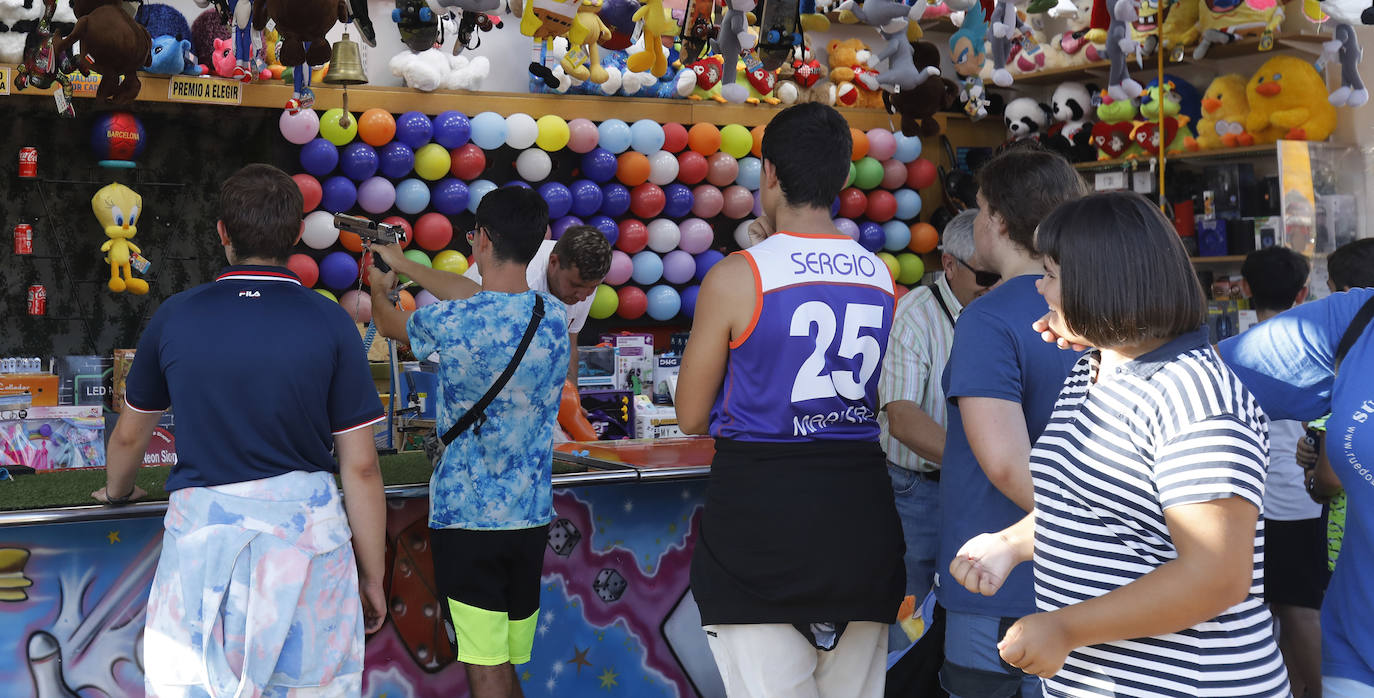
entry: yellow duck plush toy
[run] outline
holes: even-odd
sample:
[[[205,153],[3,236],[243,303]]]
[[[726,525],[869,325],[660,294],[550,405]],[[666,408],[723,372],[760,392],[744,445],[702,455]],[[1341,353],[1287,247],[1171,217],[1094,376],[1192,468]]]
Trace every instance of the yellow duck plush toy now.
[[[1246,96],[1250,113],[1246,120],[1246,129],[1259,144],[1272,143],[1280,139],[1320,141],[1329,137],[1336,125],[1336,110],[1326,98],[1327,93],[1324,81],[1314,67],[1303,59],[1291,56],[1277,56],[1266,61],[1249,81],[1246,88]]]
[[[1249,112],[1245,78],[1237,73],[1217,77],[1206,89],[1202,102],[1202,117],[1199,122],[1197,141],[1200,149],[1206,150],[1254,145],[1254,137],[1244,129]]]
[[[104,227],[104,231],[109,240],[100,247],[101,251],[107,253],[106,261],[110,264],[111,273],[108,285],[112,292],[127,291],[137,295],[146,294],[149,288],[146,281],[133,277],[131,267],[131,255],[141,253],[140,249],[129,240],[137,233],[136,224],[142,209],[141,196],[122,184],[112,183],[97,191],[91,201],[94,214]]]

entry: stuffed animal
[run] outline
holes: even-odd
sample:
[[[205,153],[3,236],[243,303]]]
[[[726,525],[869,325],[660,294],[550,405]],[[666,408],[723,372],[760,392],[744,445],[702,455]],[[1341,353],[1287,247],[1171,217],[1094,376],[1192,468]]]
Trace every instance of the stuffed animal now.
[[[56,11],[56,0],[44,0],[43,12],[34,30],[25,35],[27,44],[23,57],[23,62],[16,66],[13,79],[14,88],[19,91],[29,87],[47,89],[55,83],[60,84],[65,101],[59,104],[58,109],[61,116],[70,118],[76,116],[72,102],[73,86],[69,74],[74,68],[74,59],[68,54],[57,50],[57,40],[50,22]]]
[[[1130,77],[1127,65],[1128,58],[1139,49],[1139,44],[1131,38],[1129,27],[1137,18],[1136,0],[1111,0],[1113,4],[1110,24],[1107,35],[1107,46],[1106,50],[1110,63],[1108,94],[1113,100],[1124,100],[1137,98],[1142,91],[1142,86]]]
[[[1229,43],[1246,38],[1257,37],[1277,31],[1285,16],[1282,6],[1277,0],[1196,0],[1197,21],[1191,32],[1185,33],[1183,45],[1198,42],[1192,54],[1195,60],[1203,60],[1212,45]]]
[[[1339,61],[1341,68],[1341,85],[1329,95],[1329,102],[1336,106],[1361,106],[1369,101],[1369,94],[1359,73],[1362,51],[1354,26],[1360,24],[1369,25],[1374,24],[1374,12],[1369,4],[1360,0],[1326,0],[1320,4],[1320,11],[1337,21],[1332,40],[1323,44],[1323,53],[1318,62],[1323,66],[1334,60]]]
[[[1162,27],[1163,49],[1172,55],[1171,60],[1182,59],[1185,49],[1195,44],[1200,37],[1196,29],[1198,20],[1200,0],[1173,0],[1164,18]]]
[[[1015,74],[1030,74],[1047,68],[1058,67],[1062,60],[1052,61],[1051,54],[1057,52],[1048,41],[1045,32],[1045,14],[1031,15],[1027,22],[1027,32],[1013,45],[1009,68]]]
[[[1114,100],[1103,91],[1097,111],[1098,122],[1092,128],[1093,144],[1098,150],[1098,160],[1138,157],[1145,152],[1132,139],[1136,123],[1137,108],[1134,100]]]
[[[274,22],[282,40],[280,55],[283,64],[295,66],[300,64],[321,65],[329,61],[332,53],[329,41],[324,37],[336,22],[348,22],[349,11],[344,0],[260,0],[252,7],[252,28],[258,32],[264,31],[269,19]]]
[[[1172,5],[1171,0],[1140,0],[1138,16],[1130,25],[1130,36],[1140,46],[1140,56],[1149,56],[1154,54],[1159,45],[1159,23],[1166,20]]]
[[[232,40],[233,34],[229,20],[216,9],[210,8],[199,14],[191,24],[191,32],[192,50],[200,62],[206,65],[211,65],[210,57],[214,50],[214,39]]]
[[[1065,31],[1052,39],[1051,44],[1056,46],[1063,57],[1064,65],[1075,65],[1098,61],[1104,57],[1093,43],[1086,38],[1091,29],[1090,19],[1094,4],[1092,0],[1074,0],[1077,11],[1076,15],[1068,20]]]
[[[1092,135],[1094,111],[1091,94],[1096,91],[1094,87],[1075,82],[1064,82],[1056,88],[1051,98],[1050,110],[1054,121],[1043,140],[1048,148],[1059,153],[1072,162],[1085,162],[1097,159],[1097,150],[1093,143]]]
[[[901,113],[901,130],[905,136],[932,137],[940,133],[940,123],[932,117],[938,112],[951,108],[958,102],[960,88],[952,81],[942,78],[927,81],[914,90],[883,94],[886,110],[890,113]],[[911,43],[914,64],[921,68],[938,66],[941,58],[938,46],[925,40]]]
[[[833,38],[827,45],[827,61],[829,68],[829,77],[836,89],[836,106],[863,108],[876,108],[882,105],[882,97],[877,91],[869,89],[859,81],[863,73],[870,70],[867,66],[869,50],[862,40],[856,39],[839,40]]]
[[[152,37],[171,36],[178,40],[191,40],[191,28],[183,14],[168,4],[148,2],[139,6],[134,17],[135,21],[144,26]]]
[[[690,90],[684,91],[689,85],[685,73],[679,76],[678,86],[680,94],[690,100],[698,101],[708,99],[723,103],[727,101],[721,95],[722,58],[718,55],[713,55],[692,63],[688,66],[694,78],[690,82]]]
[[[1246,130],[1255,137],[1255,143],[1273,143],[1280,139],[1321,141],[1329,137],[1336,125],[1336,108],[1326,99],[1321,98],[1326,94],[1324,81],[1311,64],[1294,56],[1275,56],[1265,62],[1247,83],[1246,92],[1249,114],[1246,120]]]
[[[743,52],[752,48],[757,44],[757,37],[748,31],[748,22],[746,14],[752,11],[756,5],[755,0],[725,0],[726,9],[722,17],[717,43],[722,61],[721,74],[721,96],[727,101],[734,103],[744,102],[748,96],[748,88],[737,81],[738,61]]]
[[[678,27],[661,0],[641,0],[643,6],[633,14],[633,20],[642,23],[645,51],[629,57],[627,67],[633,72],[649,72],[658,77],[665,75],[668,67],[667,53],[662,41],[663,37],[677,36]],[[722,22],[722,37],[726,31]]]
[[[611,31],[602,21],[597,14],[602,6],[602,0],[581,0],[581,4],[567,36],[571,48],[560,62],[568,76],[580,80],[587,80],[599,84],[604,83],[608,79],[608,74],[601,64],[598,42],[610,38]]]
[[[429,92],[440,89],[451,90],[480,90],[483,81],[490,73],[490,62],[485,56],[469,57],[465,55],[451,56],[435,47],[422,52],[402,51],[391,58],[389,65],[392,74],[401,78],[407,86],[422,91]]]
[[[147,72],[156,74],[175,75],[181,74],[190,75],[202,75],[201,67],[196,61],[191,49],[191,42],[185,39],[179,40],[169,35],[154,37],[151,52],[151,60]]]
[[[1180,120],[1183,124],[1182,128],[1187,131],[1187,136],[1196,138],[1198,125],[1202,117],[1202,94],[1193,84],[1177,75],[1170,73],[1166,73],[1163,78],[1172,85],[1172,92],[1178,103]],[[1158,80],[1152,78],[1145,88],[1147,89],[1156,85]]]
[[[81,73],[88,76],[92,70],[98,70],[102,77],[95,97],[103,103],[128,104],[138,96],[141,86],[137,71],[150,64],[152,39],[145,28],[136,22],[120,7],[120,0],[75,0],[72,6],[78,21],[72,31],[56,43],[54,50],[57,55],[64,53],[76,42],[80,42],[81,54],[76,57],[76,64]]]
[[[789,104],[812,102],[833,105],[835,100],[835,89],[827,77],[827,73],[817,60],[810,58],[808,52],[806,60],[796,59],[790,63],[785,63],[780,69],[775,93],[783,104]]]
[[[1162,142],[1167,155],[1191,149],[1196,150],[1198,146],[1187,128],[1188,117],[1180,115],[1180,100],[1171,82],[1166,80],[1162,87],[1157,84],[1151,85],[1142,96],[1140,107],[1141,120],[1132,132],[1132,140],[1150,155],[1158,155]],[[1163,134],[1160,133],[1160,120],[1161,110],[1163,114]]]
[[[98,190],[91,200],[93,213],[102,225],[108,239],[99,250],[107,254],[105,261],[110,265],[110,278],[107,286],[114,292],[127,291],[136,295],[145,294],[148,290],[147,282],[132,275],[131,258],[133,254],[141,254],[141,249],[130,241],[137,231],[136,224],[143,209],[141,196],[122,184],[112,183]]]
[[[1012,41],[1019,35],[1029,35],[1029,30],[1021,19],[1014,4],[1009,0],[997,0],[988,29],[987,40],[989,45],[988,52],[993,59],[992,81],[999,87],[1009,87],[1013,82],[1013,76],[1006,67],[1011,55]]]
[[[920,20],[925,8],[925,2],[918,2],[909,6],[892,0],[867,0],[861,5],[855,4],[853,0],[846,0],[839,8],[851,11],[863,23],[876,29],[885,43],[882,49],[872,53],[868,62],[868,67],[877,68],[886,60],[886,66],[864,84],[872,91],[881,87],[893,92],[907,91],[917,88],[929,78],[939,74],[938,67],[917,68],[913,61],[911,45],[906,36],[906,27]]]
[[[1207,88],[1202,103],[1203,114],[1197,129],[1197,141],[1200,149],[1214,149],[1253,145],[1254,139],[1244,128],[1249,113],[1248,100],[1246,96],[1246,78],[1238,74],[1229,74],[1216,77]]]
[[[985,61],[985,37],[987,28],[981,7],[975,3],[968,9],[960,27],[949,39],[950,56],[957,74],[960,78],[960,87],[959,98],[964,104],[964,111],[975,119],[987,116],[988,100],[986,96],[981,75]]]
[[[1042,136],[1046,132],[1049,121],[1049,108],[1030,97],[1022,97],[1013,100],[1007,104],[1004,113],[1004,120],[1007,138],[1002,147],[1024,140],[1040,141]]]

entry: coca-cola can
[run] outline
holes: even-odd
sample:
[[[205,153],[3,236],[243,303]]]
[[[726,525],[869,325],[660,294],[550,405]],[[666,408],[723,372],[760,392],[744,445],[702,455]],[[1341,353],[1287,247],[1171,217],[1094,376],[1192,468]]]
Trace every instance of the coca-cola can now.
[[[38,157],[38,152],[36,148],[32,147],[22,147],[19,152],[18,165],[18,174],[20,178],[32,179],[37,177]]]
[[[14,229],[14,253],[17,255],[28,255],[33,253],[33,229],[31,225],[26,223],[18,223]]]
[[[28,287],[28,314],[31,316],[42,316],[46,314],[46,301],[47,295],[44,286],[35,284]]]

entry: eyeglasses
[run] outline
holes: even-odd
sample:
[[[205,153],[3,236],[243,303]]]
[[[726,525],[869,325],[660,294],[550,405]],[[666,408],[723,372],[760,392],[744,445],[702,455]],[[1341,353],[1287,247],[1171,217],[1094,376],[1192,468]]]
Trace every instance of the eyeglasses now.
[[[999,273],[979,270],[974,268],[964,260],[955,257],[957,262],[974,274],[975,285],[986,288],[990,288],[999,282],[1001,278]]]
[[[483,229],[483,226],[477,225],[476,227],[466,232],[466,238],[470,246],[474,244],[477,236]],[[490,237],[489,231],[488,236]]]

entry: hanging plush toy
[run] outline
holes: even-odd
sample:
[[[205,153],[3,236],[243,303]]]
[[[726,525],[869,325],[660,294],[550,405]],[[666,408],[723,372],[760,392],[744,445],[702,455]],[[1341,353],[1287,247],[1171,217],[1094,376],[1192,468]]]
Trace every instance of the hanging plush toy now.
[[[67,51],[75,42],[80,42],[81,54],[76,57],[76,66],[87,77],[93,69],[102,75],[96,96],[103,103],[130,104],[138,95],[141,85],[136,71],[150,64],[152,40],[146,29],[121,8],[121,0],[74,0],[73,9],[78,19],[73,31],[55,44],[54,52],[59,55]]]
[[[748,88],[737,82],[738,69],[737,62],[743,52],[754,47],[758,38],[748,31],[747,16],[756,6],[755,0],[726,0],[726,9],[722,17],[717,40],[717,44],[722,62],[721,83],[721,96],[727,101],[734,103],[743,103],[748,97]]]
[[[871,77],[871,81],[867,85],[870,90],[876,90],[880,87],[892,92],[912,90],[939,73],[938,67],[917,68],[913,61],[911,45],[906,36],[907,25],[919,21],[926,6],[925,2],[917,2],[910,6],[891,0],[867,0],[861,5],[855,4],[853,0],[846,0],[839,9],[852,11],[861,22],[876,29],[884,41],[884,46],[871,54],[868,64],[870,68],[877,68],[885,62],[887,66]]]
[[[1075,82],[1064,82],[1056,88],[1051,99],[1050,110],[1055,123],[1051,126],[1044,139],[1046,146],[1072,162],[1087,162],[1097,159],[1097,151],[1092,140],[1094,109],[1091,95],[1095,91],[1094,87]]]
[[[549,60],[549,54],[557,39],[565,37],[580,6],[577,2],[566,2],[559,0],[525,0],[523,4],[516,0],[511,9],[521,8],[516,14],[521,17],[520,28],[521,33],[534,39],[531,50],[539,59],[532,59],[529,65],[529,72],[544,82],[547,87],[556,89],[560,87],[560,80],[554,73],[558,61]],[[556,53],[565,53],[561,48]]]
[[[1127,65],[1128,58],[1139,50],[1140,46],[1131,36],[1129,27],[1137,18],[1136,0],[1112,0],[1111,20],[1107,35],[1107,46],[1106,50],[1110,63],[1108,94],[1114,100],[1134,99],[1142,93],[1142,86],[1130,77]]]
[[[788,105],[798,103],[817,102],[833,106],[835,100],[834,87],[827,78],[827,71],[807,51],[805,60],[797,59],[779,69],[776,93],[781,102]]]
[[[1319,5],[1313,0],[1308,0],[1308,5],[1318,6],[1309,10],[1308,15],[1324,15],[1336,21],[1333,40],[1323,43],[1323,53],[1319,61],[1319,68],[1337,59],[1341,66],[1341,86],[1329,94],[1329,102],[1335,106],[1361,106],[1369,101],[1369,94],[1359,73],[1362,51],[1354,26],[1359,24],[1374,25],[1374,11],[1369,3],[1362,0],[1323,0]]]
[[[1246,78],[1238,73],[1218,76],[1207,88],[1202,103],[1203,115],[1197,130],[1197,141],[1201,149],[1214,149],[1254,145],[1254,138],[1244,129],[1249,113],[1248,100],[1246,96]]]
[[[611,31],[602,21],[597,14],[602,5],[602,0],[581,0],[581,4],[567,36],[571,47],[560,62],[568,75],[577,80],[589,80],[594,83],[603,84],[609,77],[606,69],[602,67],[599,52],[598,42],[610,38]]]
[[[722,58],[718,55],[712,55],[689,64],[690,77],[686,74],[680,74],[678,81],[678,93],[690,100],[699,101],[708,99],[723,103],[727,101],[720,95],[721,90]]]
[[[325,37],[336,22],[348,22],[349,12],[344,0],[260,0],[252,6],[252,28],[259,33],[265,30],[269,19],[274,22],[282,40],[280,57],[284,64],[295,66],[305,63],[315,66],[329,62],[331,55],[330,43]]]
[[[999,87],[1008,87],[1013,84],[1014,78],[1006,66],[1010,59],[1013,40],[1019,36],[1029,34],[1029,30],[1021,19],[1014,4],[1009,0],[998,0],[994,6],[993,14],[988,26],[987,39],[989,46],[988,50],[993,59],[992,81]]]
[[[1313,66],[1304,60],[1293,56],[1275,56],[1265,62],[1247,83],[1246,96],[1250,112],[1246,122],[1246,130],[1254,136],[1257,144],[1272,143],[1280,139],[1322,141],[1331,134],[1336,124],[1336,109],[1330,102],[1322,97],[1325,93],[1325,83]]]
[[[644,4],[633,16],[634,21],[642,22],[645,51],[629,56],[627,66],[631,72],[650,72],[656,77],[662,77],[667,71],[668,66],[667,53],[662,41],[664,37],[676,36],[678,27],[661,0],[640,0]],[[725,33],[724,26],[721,33]]]
[[[57,41],[54,36],[50,22],[56,10],[56,0],[45,0],[43,13],[36,28],[27,35],[28,45],[24,52],[24,61],[15,68],[13,83],[15,90],[22,90],[28,87],[47,89],[55,83],[60,84],[66,103],[58,107],[62,117],[74,117],[75,113],[72,104],[73,85],[68,74],[74,67],[71,55],[57,51]]]
[[[681,25],[680,40],[682,60],[688,63],[698,60],[705,54],[711,42],[717,38],[719,30],[715,17],[715,10],[718,4],[716,0],[689,0]]]
[[[940,133],[940,123],[933,117],[937,113],[953,107],[959,99],[959,87],[951,81],[941,77],[928,80],[914,90],[906,90],[896,93],[883,93],[886,110],[890,113],[899,113],[901,117],[901,132],[908,137],[932,137]],[[911,43],[914,64],[919,68],[938,67],[941,58],[938,46],[930,42],[918,41]]]
[[[110,279],[108,285],[112,292],[126,291],[138,295],[145,294],[148,290],[147,282],[132,275],[131,262],[133,256],[141,253],[140,249],[129,240],[137,233],[136,224],[142,209],[142,200],[140,195],[122,184],[112,183],[97,191],[91,200],[92,210],[104,228],[104,233],[109,239],[101,247],[101,252],[107,253],[106,262],[110,264]]]
[[[985,95],[981,74],[985,60],[985,37],[987,28],[981,7],[975,3],[967,11],[959,30],[953,33],[949,39],[950,53],[956,72],[961,78],[959,97],[964,104],[965,112],[975,119],[986,117],[989,103]]]

